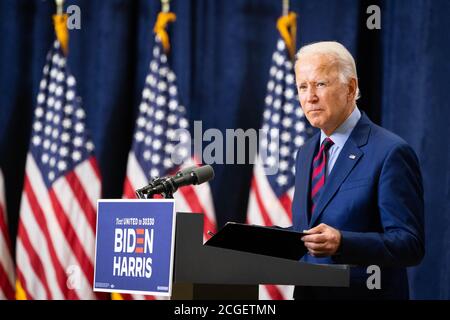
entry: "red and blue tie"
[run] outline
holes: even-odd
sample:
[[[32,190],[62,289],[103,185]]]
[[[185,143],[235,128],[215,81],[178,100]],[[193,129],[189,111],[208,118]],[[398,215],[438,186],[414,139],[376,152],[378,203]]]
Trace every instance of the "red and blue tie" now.
[[[311,209],[310,211],[311,217],[314,212],[317,202],[320,196],[322,190],[325,183],[326,174],[327,156],[327,152],[334,143],[330,138],[326,138],[323,142],[318,153],[315,157],[313,161],[313,169],[311,177],[311,191],[310,195],[311,205]]]

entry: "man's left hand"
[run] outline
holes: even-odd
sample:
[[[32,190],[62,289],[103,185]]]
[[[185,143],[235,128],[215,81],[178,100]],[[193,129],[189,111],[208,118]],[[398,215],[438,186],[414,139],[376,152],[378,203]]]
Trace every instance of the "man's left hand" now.
[[[331,227],[325,224],[321,223],[321,224],[309,230],[303,231],[308,234],[304,236],[303,235],[302,240],[311,255],[317,257],[323,257],[330,256],[335,254],[339,248],[341,241],[341,234],[338,230]]]

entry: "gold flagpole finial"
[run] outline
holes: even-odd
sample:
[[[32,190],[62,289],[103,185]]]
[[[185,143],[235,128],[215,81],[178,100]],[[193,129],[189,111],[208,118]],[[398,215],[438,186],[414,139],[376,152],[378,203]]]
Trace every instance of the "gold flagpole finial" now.
[[[283,1],[282,4],[282,16],[287,16],[289,13],[289,0],[281,0]]]
[[[162,11],[158,15],[157,20],[154,27],[154,31],[158,37],[161,41],[164,49],[166,53],[170,50],[170,46],[169,37],[166,28],[168,24],[176,20],[176,15],[170,11],[170,0],[161,0],[162,7]]]
[[[295,43],[296,37],[297,26],[296,23],[296,15],[293,11],[282,16],[278,19],[277,23],[277,27],[288,49],[291,59],[295,59],[294,58],[296,47]]]
[[[170,0],[161,0],[162,10],[163,13],[167,13],[170,12]]]

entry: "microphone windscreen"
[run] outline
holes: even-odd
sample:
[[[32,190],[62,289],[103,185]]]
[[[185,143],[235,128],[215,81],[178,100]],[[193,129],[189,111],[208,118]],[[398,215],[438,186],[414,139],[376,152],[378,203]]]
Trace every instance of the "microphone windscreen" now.
[[[193,170],[194,175],[197,177],[197,183],[195,184],[200,184],[208,181],[214,178],[214,171],[212,167],[213,166],[207,165],[200,167]]]

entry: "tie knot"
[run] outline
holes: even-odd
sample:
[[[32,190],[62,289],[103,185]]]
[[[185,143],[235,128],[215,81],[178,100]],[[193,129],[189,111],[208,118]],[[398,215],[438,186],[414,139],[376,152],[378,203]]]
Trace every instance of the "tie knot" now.
[[[327,137],[322,143],[322,146],[325,151],[329,151],[328,150],[334,143],[331,139]]]

